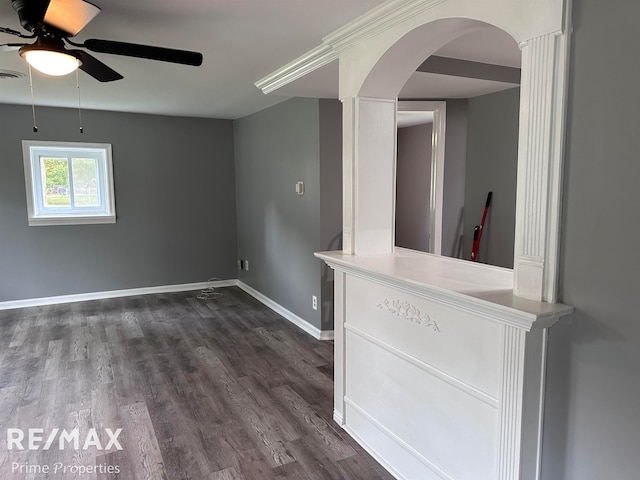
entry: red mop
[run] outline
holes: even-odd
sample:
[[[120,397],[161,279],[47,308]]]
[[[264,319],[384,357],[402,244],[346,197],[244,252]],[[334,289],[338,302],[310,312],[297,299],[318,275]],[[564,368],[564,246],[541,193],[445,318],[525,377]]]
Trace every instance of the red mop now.
[[[481,222],[481,224],[474,227],[473,244],[472,243],[471,261],[476,262],[480,245],[482,234],[484,228],[485,222],[491,202],[492,196],[492,192],[490,191],[487,196],[484,210]]]

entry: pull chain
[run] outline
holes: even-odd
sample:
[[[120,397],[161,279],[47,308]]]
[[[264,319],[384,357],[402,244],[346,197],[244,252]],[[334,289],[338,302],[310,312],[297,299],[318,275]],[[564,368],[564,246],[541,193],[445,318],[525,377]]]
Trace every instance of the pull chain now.
[[[30,88],[32,104],[33,127],[33,131],[37,133],[38,129],[36,119],[35,107],[34,94],[33,84],[32,73],[31,65],[29,64],[28,63],[29,78],[30,84]]]
[[[84,133],[82,121],[81,100],[80,90],[78,69],[76,69],[76,81],[77,85],[78,103],[79,126],[79,130],[81,134]]]

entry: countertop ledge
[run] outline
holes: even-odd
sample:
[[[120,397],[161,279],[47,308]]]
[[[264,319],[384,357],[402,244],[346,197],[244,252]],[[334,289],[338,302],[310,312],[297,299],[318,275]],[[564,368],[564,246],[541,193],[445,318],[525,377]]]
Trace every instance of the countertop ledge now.
[[[353,255],[338,251],[316,252],[315,256],[323,260],[333,269],[395,287],[421,297],[473,312],[499,322],[522,328],[528,331],[534,328],[551,326],[562,316],[570,314],[573,310],[572,306],[535,301],[516,296],[513,292],[513,270],[430,254],[396,247],[394,253],[375,255]]]

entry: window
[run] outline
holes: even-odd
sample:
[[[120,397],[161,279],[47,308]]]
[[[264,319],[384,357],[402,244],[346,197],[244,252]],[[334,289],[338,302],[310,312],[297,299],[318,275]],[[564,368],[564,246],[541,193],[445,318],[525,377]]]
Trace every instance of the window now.
[[[116,223],[112,166],[111,144],[30,141],[24,140],[23,146],[29,226]]]

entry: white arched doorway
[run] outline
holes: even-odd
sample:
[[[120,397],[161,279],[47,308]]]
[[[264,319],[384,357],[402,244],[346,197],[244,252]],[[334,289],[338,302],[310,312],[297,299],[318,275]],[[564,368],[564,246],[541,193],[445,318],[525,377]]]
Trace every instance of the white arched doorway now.
[[[523,76],[521,96],[518,183],[514,269],[514,293],[523,297],[550,302],[556,301],[557,250],[564,127],[564,91],[566,84],[566,56],[568,40],[563,30],[562,8],[558,12],[558,30],[529,39],[531,19],[497,15],[493,24],[467,18],[439,18],[428,8],[423,25],[414,17],[408,25],[394,26],[373,40],[357,44],[340,55],[340,96],[344,106],[344,159],[345,165],[344,250],[351,254],[392,253],[393,249],[393,188],[395,140],[394,110],[398,93],[406,81],[424,59],[447,43],[471,32],[496,26],[512,34],[521,47],[523,54],[522,68]]]

